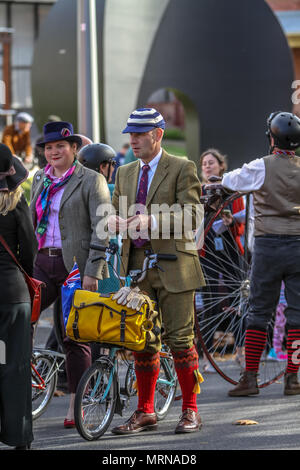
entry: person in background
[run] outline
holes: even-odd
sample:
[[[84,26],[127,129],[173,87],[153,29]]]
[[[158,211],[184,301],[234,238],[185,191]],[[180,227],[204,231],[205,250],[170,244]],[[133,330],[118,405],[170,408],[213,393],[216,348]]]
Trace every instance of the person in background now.
[[[113,148],[108,145],[101,143],[91,143],[80,148],[78,154],[78,158],[81,164],[86,167],[91,169],[101,174],[105,177],[109,187],[112,196],[114,185],[112,182],[112,178],[116,165],[116,153]]]
[[[13,154],[21,158],[24,164],[29,165],[33,163],[33,155],[30,130],[34,121],[33,117],[29,114],[25,112],[21,112],[16,115],[14,123],[5,127],[3,131],[2,139],[2,143],[9,147],[12,153]]]
[[[83,148],[84,146],[88,145],[93,144],[93,141],[88,137],[82,134],[74,134],[74,135],[79,137],[80,138],[81,138],[82,143],[80,147],[78,149],[78,153],[79,151],[79,150]]]
[[[23,274],[3,245],[0,242],[0,344],[5,346],[5,351],[1,346],[0,363],[0,441],[8,445],[24,450],[29,449],[33,440],[32,423],[31,353],[31,301],[28,289]],[[37,249],[37,245],[29,208],[24,196],[21,186],[28,176],[28,172],[18,158],[14,157],[7,146],[0,144],[0,233],[6,243],[14,254],[25,271],[32,277],[34,259]]]
[[[78,155],[78,159],[82,165],[103,175],[106,179],[112,197],[114,186],[112,183],[112,177],[115,167],[115,162],[116,152],[111,146],[101,143],[96,143],[94,144],[89,144],[80,148]],[[117,265],[117,273],[114,272],[115,257],[116,255],[112,256],[108,267],[109,271],[109,277],[98,282],[98,292],[102,294],[116,292],[120,286],[120,281],[118,277],[119,273],[119,265]],[[93,361],[102,354],[108,354],[110,350],[99,347],[99,344],[92,343],[91,345],[92,357]],[[110,239],[118,245],[120,244],[118,238]]]
[[[116,154],[115,161],[116,163],[114,171],[112,175],[112,183],[114,183],[117,169],[124,164],[125,164],[125,158],[127,153],[130,148],[130,147],[129,143],[124,143],[120,151]]]
[[[236,199],[228,206],[227,211],[222,212],[219,220],[215,222],[205,238],[204,246],[200,253],[201,257],[201,262],[204,272],[206,280],[206,286],[203,290],[203,303],[209,305],[214,305],[205,309],[205,317],[217,318],[220,307],[220,302],[214,300],[218,298],[220,278],[221,274],[230,299],[235,288],[231,279],[239,279],[239,258],[244,252],[244,250],[241,238],[244,235],[245,223],[235,218],[235,214],[240,214],[244,209],[244,202],[242,197]],[[212,148],[203,152],[200,157],[200,163],[202,182],[202,190],[205,195],[205,187],[211,184],[209,178],[213,176],[221,178],[227,168],[227,158],[218,149]],[[204,354],[203,359],[203,366],[204,372],[212,373],[216,372]],[[237,345],[236,350],[236,361],[243,365],[243,348]],[[214,324],[210,321],[210,327]],[[211,343],[213,339],[211,334]],[[209,348],[211,344],[207,344]]]
[[[96,251],[90,248],[90,243],[106,245],[107,241],[107,236],[98,237],[97,230],[98,224],[104,223],[104,216],[96,215],[102,203],[110,207],[110,194],[105,178],[101,175],[81,165],[77,158],[77,148],[83,144],[81,138],[74,134],[72,124],[64,121],[46,123],[44,127],[44,140],[38,144],[44,148],[45,156],[48,163],[46,167],[35,174],[32,185],[31,204],[32,215],[39,247],[34,269],[34,277],[43,281],[46,285],[45,294],[42,298],[42,310],[48,307],[60,297],[62,284],[73,267],[75,257],[81,276],[82,288],[86,290],[97,291],[98,285],[98,280],[108,276],[108,272],[105,260],[101,259],[94,262],[98,255]],[[69,337],[64,337],[64,345],[66,356],[66,367],[70,396],[69,408],[64,423],[64,428],[74,427],[74,400],[78,383],[83,373],[91,364],[91,353],[89,345],[72,341]]]

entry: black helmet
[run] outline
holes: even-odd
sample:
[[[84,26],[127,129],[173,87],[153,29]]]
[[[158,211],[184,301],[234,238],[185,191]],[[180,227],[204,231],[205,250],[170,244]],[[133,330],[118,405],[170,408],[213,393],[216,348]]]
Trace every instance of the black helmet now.
[[[94,144],[89,144],[80,149],[78,153],[78,160],[86,167],[94,170],[99,172],[100,168],[100,164],[104,162],[109,162],[111,163],[115,161],[116,153],[113,148],[108,145],[100,143],[92,143]]]
[[[300,146],[300,119],[295,115],[291,113],[287,112],[273,112],[269,117],[267,121],[268,129],[266,133],[270,141],[270,136],[274,137],[274,146],[281,149],[294,150]]]

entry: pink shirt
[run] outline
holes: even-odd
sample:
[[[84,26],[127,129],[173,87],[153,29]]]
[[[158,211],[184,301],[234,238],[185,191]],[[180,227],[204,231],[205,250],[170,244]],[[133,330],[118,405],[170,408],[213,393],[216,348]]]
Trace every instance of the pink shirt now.
[[[46,233],[45,241],[43,245],[43,248],[53,247],[58,248],[62,247],[61,241],[61,237],[59,225],[59,211],[61,199],[66,185],[63,185],[60,190],[55,193],[52,198],[52,202],[51,202],[49,215]],[[50,176],[54,183],[58,183],[65,174],[60,178],[54,176],[52,166],[44,173],[49,176]]]

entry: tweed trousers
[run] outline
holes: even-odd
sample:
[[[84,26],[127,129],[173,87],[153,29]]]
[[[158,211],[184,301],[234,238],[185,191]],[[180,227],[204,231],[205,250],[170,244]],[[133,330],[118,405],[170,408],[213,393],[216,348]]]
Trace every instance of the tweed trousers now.
[[[150,353],[155,353],[160,351],[162,342],[168,345],[172,351],[182,351],[193,347],[194,331],[194,289],[186,292],[171,293],[166,290],[162,283],[159,275],[158,268],[153,268],[147,272],[146,279],[137,285],[141,290],[146,292],[152,300],[156,301],[159,308],[159,314],[156,320],[156,326],[162,330],[162,335],[157,336],[155,340],[149,342],[146,351]],[[144,256],[144,251],[148,245],[138,248],[132,247],[129,259],[129,271],[132,269],[141,269],[143,264]],[[172,269],[172,262],[170,262],[170,269]]]

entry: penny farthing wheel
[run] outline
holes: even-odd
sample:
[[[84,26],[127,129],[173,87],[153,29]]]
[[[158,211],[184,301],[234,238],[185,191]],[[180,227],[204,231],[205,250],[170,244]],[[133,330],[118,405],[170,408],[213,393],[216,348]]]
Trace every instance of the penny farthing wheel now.
[[[201,368],[201,364],[211,365],[219,375],[232,384],[237,384],[241,373],[244,367],[244,345],[246,326],[246,321],[249,308],[251,257],[251,251],[249,247],[249,238],[251,222],[250,215],[251,196],[235,192],[227,192],[219,183],[206,186],[206,194],[202,199],[205,208],[204,227],[198,240],[199,255],[206,283],[206,286],[197,291],[195,297],[195,328]],[[286,367],[286,360],[279,361],[272,356],[272,346],[274,326],[276,319],[275,311],[274,316],[268,328],[268,338],[266,347],[262,355],[259,370],[259,387],[264,387],[274,382],[282,376]],[[223,211],[232,210],[233,204],[239,198],[243,198],[245,208],[243,213],[236,214],[237,220],[244,222],[244,232],[242,236],[242,246],[237,240],[234,226],[224,229],[221,215]]]

